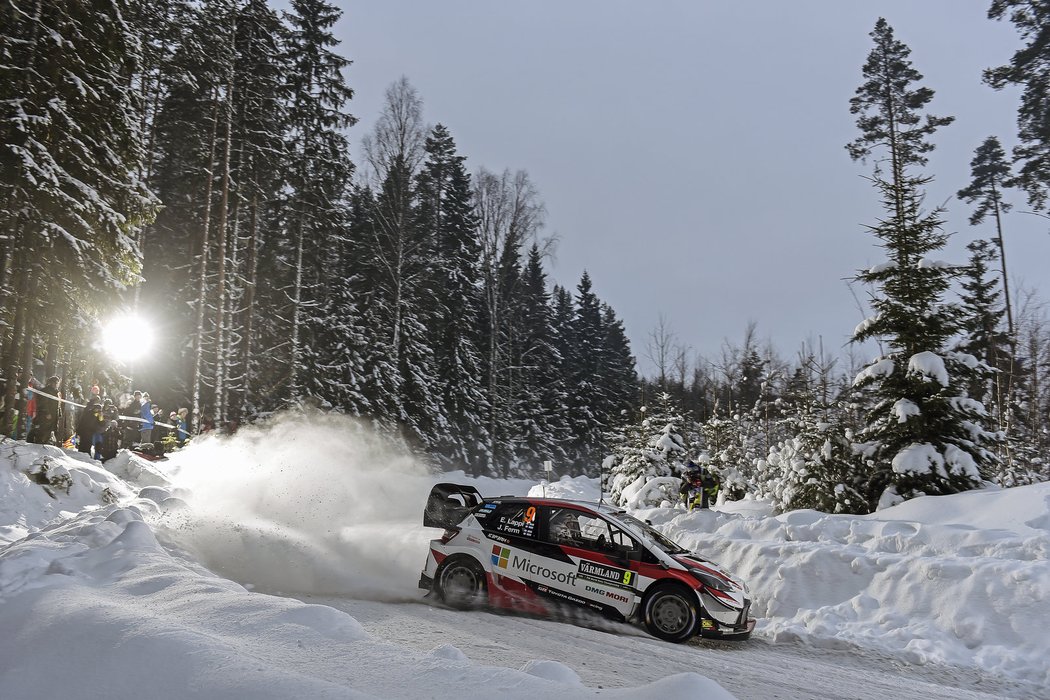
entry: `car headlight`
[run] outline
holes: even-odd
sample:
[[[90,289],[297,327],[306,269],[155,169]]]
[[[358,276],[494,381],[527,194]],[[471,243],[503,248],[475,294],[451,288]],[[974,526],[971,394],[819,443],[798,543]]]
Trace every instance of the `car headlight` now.
[[[707,587],[724,592],[732,592],[733,588],[729,582],[700,569],[689,569],[689,572],[697,579]]]

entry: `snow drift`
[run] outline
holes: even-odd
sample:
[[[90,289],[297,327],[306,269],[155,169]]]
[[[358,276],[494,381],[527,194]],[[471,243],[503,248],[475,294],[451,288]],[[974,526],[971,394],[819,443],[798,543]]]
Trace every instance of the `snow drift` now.
[[[918,498],[868,516],[828,515],[814,511],[793,511],[777,517],[756,517],[716,511],[686,513],[669,509],[645,511],[644,516],[681,544],[704,554],[741,576],[751,587],[759,624],[757,633],[775,642],[799,640],[816,647],[874,649],[913,664],[941,664],[968,667],[1050,689],[1050,634],[1050,483],[1001,490],[993,489],[946,496]]]

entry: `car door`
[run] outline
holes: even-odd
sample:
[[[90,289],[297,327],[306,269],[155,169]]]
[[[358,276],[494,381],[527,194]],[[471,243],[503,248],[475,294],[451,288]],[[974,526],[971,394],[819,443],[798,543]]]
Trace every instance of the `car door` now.
[[[479,518],[491,550],[489,562],[494,584],[505,594],[513,598],[519,607],[532,608],[528,605],[538,598],[574,602],[571,592],[575,574],[575,563],[559,549],[551,546],[540,536],[544,523],[542,509],[529,503],[515,502],[495,505],[490,509],[484,507]]]
[[[550,542],[557,545],[576,562],[576,570],[572,588],[576,596],[588,602],[587,606],[615,616],[627,617],[632,613],[636,602],[637,563],[642,548],[630,535],[598,514],[584,509],[567,506],[563,508],[552,508],[546,532]]]

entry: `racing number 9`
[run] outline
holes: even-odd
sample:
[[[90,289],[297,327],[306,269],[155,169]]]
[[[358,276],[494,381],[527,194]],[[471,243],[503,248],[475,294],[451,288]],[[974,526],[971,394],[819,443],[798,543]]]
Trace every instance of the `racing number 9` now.
[[[622,581],[624,585],[629,585],[633,575],[633,571],[625,571],[623,575],[623,579]]]
[[[530,506],[526,511],[524,517],[524,523],[530,523],[534,522],[536,511],[535,507]]]

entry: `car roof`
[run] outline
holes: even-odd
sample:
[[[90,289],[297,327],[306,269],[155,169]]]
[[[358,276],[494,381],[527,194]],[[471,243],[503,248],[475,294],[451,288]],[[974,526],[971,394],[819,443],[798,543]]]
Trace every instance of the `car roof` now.
[[[518,503],[539,506],[558,507],[577,506],[606,515],[617,515],[626,513],[623,509],[610,504],[568,499],[515,496],[485,497],[484,502],[497,502],[508,504]]]

